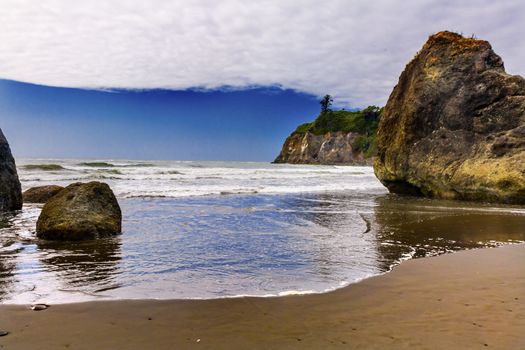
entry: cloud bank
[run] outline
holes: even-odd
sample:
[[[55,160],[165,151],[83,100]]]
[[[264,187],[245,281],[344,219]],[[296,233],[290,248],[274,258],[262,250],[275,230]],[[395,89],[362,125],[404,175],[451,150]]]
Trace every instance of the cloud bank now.
[[[430,34],[446,29],[489,40],[504,59],[508,72],[525,74],[525,2],[521,0],[459,0],[386,0],[364,1],[340,0],[323,1],[311,0],[265,0],[255,1],[233,0],[209,0],[177,1],[157,0],[139,1],[1,0],[0,5],[0,78],[54,86],[100,89],[117,88],[215,89],[226,86],[240,88],[258,85],[276,85],[317,95],[332,94],[340,105],[354,106],[383,105],[406,63],[411,59]]]

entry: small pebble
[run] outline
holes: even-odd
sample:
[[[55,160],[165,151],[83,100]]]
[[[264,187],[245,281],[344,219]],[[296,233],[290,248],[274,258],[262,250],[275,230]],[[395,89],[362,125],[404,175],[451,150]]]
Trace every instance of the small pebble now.
[[[50,306],[46,304],[35,304],[31,306],[31,309],[34,311],[41,311],[46,309]]]
[[[196,341],[198,344],[201,340],[202,339],[197,339]]]
[[[5,336],[9,334],[9,332],[7,331],[0,330],[0,337],[3,336]]]

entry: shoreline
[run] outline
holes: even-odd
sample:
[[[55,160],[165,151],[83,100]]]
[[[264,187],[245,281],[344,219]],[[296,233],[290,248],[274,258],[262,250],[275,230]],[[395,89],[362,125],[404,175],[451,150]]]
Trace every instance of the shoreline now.
[[[10,331],[9,335],[0,338],[0,349],[52,349],[63,348],[86,349],[111,349],[116,348],[137,349],[204,348],[215,349],[304,348],[417,349],[473,348],[512,349],[525,348],[525,245],[519,244],[490,248],[469,250],[433,257],[406,261],[388,273],[372,277],[328,293],[270,297],[247,297],[203,300],[136,300],[96,301],[73,304],[59,304],[38,312],[31,311],[27,305],[0,305],[0,330]]]

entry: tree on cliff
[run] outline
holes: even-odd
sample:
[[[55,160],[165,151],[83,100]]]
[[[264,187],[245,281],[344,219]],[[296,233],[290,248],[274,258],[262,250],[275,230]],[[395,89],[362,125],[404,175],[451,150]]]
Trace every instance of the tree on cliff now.
[[[323,97],[324,98],[320,101],[321,107],[321,114],[326,114],[324,113],[328,112],[332,110],[330,108],[333,101],[332,97],[328,94]]]

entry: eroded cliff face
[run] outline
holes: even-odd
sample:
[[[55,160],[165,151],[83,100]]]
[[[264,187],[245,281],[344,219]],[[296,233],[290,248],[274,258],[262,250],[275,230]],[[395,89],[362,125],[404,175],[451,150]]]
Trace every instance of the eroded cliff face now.
[[[505,72],[502,59],[494,53],[489,43],[449,32],[440,32],[431,37],[412,61],[407,65],[389,98],[380,121],[377,136],[377,158],[374,166],[376,175],[391,192],[419,194],[430,197],[501,202],[525,203],[525,81],[522,77],[509,75]]]
[[[316,135],[310,132],[303,133],[305,134],[295,133],[287,138],[278,157],[275,159],[275,163],[308,164],[321,164],[332,165],[336,164],[345,165],[373,165],[373,158],[366,158],[362,152],[356,151],[352,148],[352,145],[360,134],[353,132],[348,133],[338,132],[331,132],[321,135]]]

